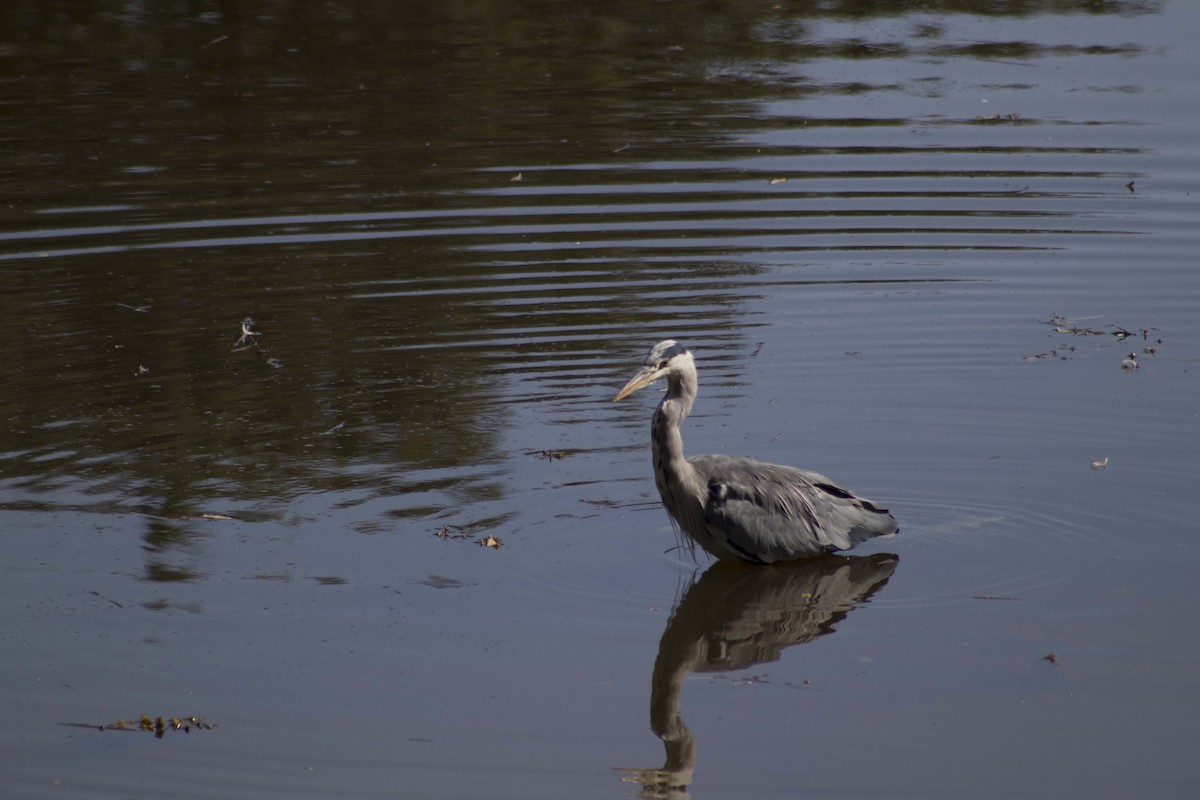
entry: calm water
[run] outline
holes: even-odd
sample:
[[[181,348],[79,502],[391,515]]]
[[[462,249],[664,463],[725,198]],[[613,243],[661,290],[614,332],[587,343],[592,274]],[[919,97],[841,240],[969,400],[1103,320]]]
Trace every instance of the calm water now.
[[[1200,104],[1199,7],[1185,0],[1085,2],[784,3],[512,2],[128,4],[90,12],[64,2],[11,2],[0,13],[0,779],[11,797],[83,798],[1038,797],[1192,797],[1200,701],[1200,534],[1192,504],[1200,481]],[[843,557],[763,571],[709,569],[678,551],[650,478],[647,428],[656,393],[609,403],[655,340],[682,338],[698,356],[702,395],[684,433],[689,450],[740,453],[817,469],[892,508],[904,532]],[[141,716],[199,716],[218,727],[163,735],[87,729]]]

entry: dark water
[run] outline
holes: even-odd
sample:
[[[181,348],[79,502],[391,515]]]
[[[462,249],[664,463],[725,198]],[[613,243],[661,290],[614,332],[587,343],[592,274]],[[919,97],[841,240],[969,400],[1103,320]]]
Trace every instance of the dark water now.
[[[1199,539],[1193,503],[1200,480],[1200,287],[1196,193],[1200,188],[1199,9],[1189,2],[655,3],[331,3],[5,4],[0,19],[0,777],[13,797],[628,797],[1191,797],[1200,776],[1193,754],[1200,703]],[[680,337],[698,355],[702,395],[684,433],[690,450],[738,453],[817,469],[892,507],[904,532],[842,558],[751,574],[697,565],[677,550],[650,480],[647,428],[655,393],[609,403],[652,342]],[[218,727],[162,735],[81,728],[140,716],[199,716]]]

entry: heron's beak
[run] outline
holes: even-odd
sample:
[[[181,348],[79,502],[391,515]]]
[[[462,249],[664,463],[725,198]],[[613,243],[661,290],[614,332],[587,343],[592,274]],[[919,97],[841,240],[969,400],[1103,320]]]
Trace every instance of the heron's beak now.
[[[660,378],[666,372],[653,366],[647,366],[635,375],[617,394],[613,399],[614,402],[623,399],[627,397],[636,391],[652,383]]]

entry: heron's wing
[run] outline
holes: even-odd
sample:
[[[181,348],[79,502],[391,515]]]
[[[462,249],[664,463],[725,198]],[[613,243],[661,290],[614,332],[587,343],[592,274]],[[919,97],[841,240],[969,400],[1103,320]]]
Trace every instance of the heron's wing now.
[[[885,508],[857,496],[819,473],[748,459],[717,455],[701,455],[690,460],[707,486],[705,521],[709,527],[718,530],[731,549],[747,560],[765,562],[801,558],[849,548],[872,537],[894,533],[898,530],[895,520]]]

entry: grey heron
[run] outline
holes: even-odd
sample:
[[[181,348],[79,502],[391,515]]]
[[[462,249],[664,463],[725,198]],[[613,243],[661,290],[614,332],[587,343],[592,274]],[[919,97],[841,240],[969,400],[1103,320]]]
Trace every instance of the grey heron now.
[[[685,460],[680,425],[689,414],[697,394],[697,374],[692,354],[675,340],[664,340],[650,349],[643,368],[612,398],[615,402],[662,378],[667,378],[667,391],[652,417],[651,444],[655,482],[665,508],[686,537],[716,558],[762,564],[798,559],[849,549],[866,540],[898,532],[897,522],[885,507],[859,497],[819,473],[727,455],[699,455]]]

